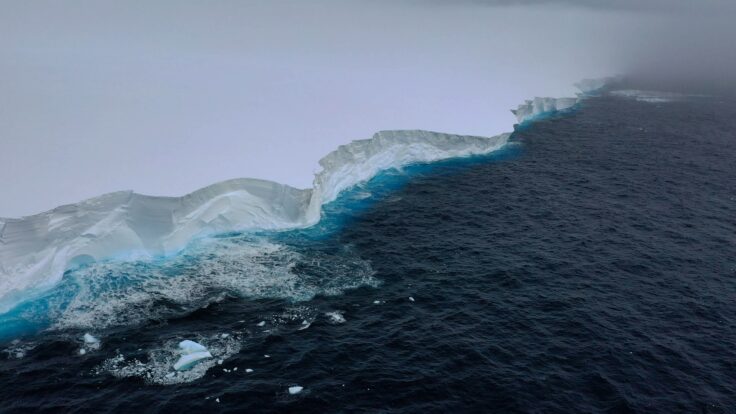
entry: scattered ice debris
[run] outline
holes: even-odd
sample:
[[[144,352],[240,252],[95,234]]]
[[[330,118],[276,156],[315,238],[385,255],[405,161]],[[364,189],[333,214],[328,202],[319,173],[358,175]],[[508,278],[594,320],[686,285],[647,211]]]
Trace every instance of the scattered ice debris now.
[[[223,339],[225,339],[229,337],[230,335],[227,333],[223,333],[219,336]]]
[[[252,373],[253,371],[253,369],[248,368],[244,371],[246,371],[246,373]]]
[[[288,392],[289,390],[289,394],[294,395],[299,394],[303,389],[304,388],[298,385],[293,386],[289,387]]]
[[[306,321],[308,320],[303,320],[301,326],[297,329],[300,330],[304,330],[310,327],[311,326],[311,322]]]
[[[212,358],[212,354],[208,351],[206,347],[200,344],[190,340],[185,340],[179,343],[180,352],[182,354],[178,361],[174,364],[174,369],[178,371],[182,371],[190,369],[200,361],[204,359]]]
[[[415,299],[414,298],[410,296],[408,299],[410,300],[408,301],[415,302]]]
[[[182,355],[180,347],[180,342],[172,340],[167,341],[161,348],[148,350],[147,356],[139,359],[135,358],[126,359],[124,355],[120,354],[104,361],[92,370],[92,374],[99,375],[108,373],[117,378],[123,378],[138,377],[144,379],[146,383],[165,385],[187,383],[203,377],[211,367],[215,367],[220,359],[224,361],[239,352],[242,347],[242,341],[238,334],[231,334],[227,339],[221,339],[219,332],[208,337],[206,351],[213,357],[201,359],[189,369],[180,371],[173,368],[174,363],[180,359]],[[196,350],[201,345],[194,342],[195,346],[185,343],[186,348]]]
[[[38,345],[32,342],[25,342],[25,343],[18,339],[11,341],[11,342],[9,347],[2,351],[7,355],[8,358],[16,359],[20,359],[26,356],[27,352],[33,349]]]
[[[346,319],[345,319],[342,311],[333,311],[331,312],[326,312],[325,315],[330,318],[330,322],[337,324],[340,324],[346,322]]]
[[[217,362],[218,365],[222,365],[224,361],[225,360],[219,359]]]
[[[265,326],[266,322],[265,321],[261,321],[256,325],[260,327],[261,327]]]
[[[82,349],[79,349],[79,355],[84,355],[86,354],[86,350],[84,348],[80,348]]]

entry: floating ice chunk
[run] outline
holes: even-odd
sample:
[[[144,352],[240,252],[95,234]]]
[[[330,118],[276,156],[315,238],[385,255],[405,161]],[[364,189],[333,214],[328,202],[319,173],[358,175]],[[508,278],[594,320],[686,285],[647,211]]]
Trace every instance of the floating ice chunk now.
[[[179,343],[180,352],[185,355],[188,354],[200,352],[207,352],[207,348],[199,343],[189,340],[184,340]]]
[[[410,300],[408,301],[415,302],[415,299],[414,298],[410,296],[408,299]]]
[[[204,359],[212,358],[212,354],[208,351],[206,347],[196,342],[189,340],[184,340],[179,343],[180,351],[182,355],[174,365],[174,370],[181,371],[190,369],[200,361]]]
[[[83,337],[84,343],[90,345],[95,344],[99,344],[99,340],[95,337],[88,333],[85,333]]]
[[[177,374],[175,372],[171,372],[167,374],[166,374],[165,378],[171,379],[172,378]]]
[[[224,361],[222,360],[224,359],[220,359],[217,361],[218,365],[222,365]]]
[[[253,371],[253,369],[248,368],[244,371],[246,371],[246,373],[252,373]]]
[[[289,394],[294,395],[299,394],[303,389],[303,387],[298,385],[293,386],[289,387]]]
[[[266,354],[264,354],[264,358],[270,358],[270,355]]]
[[[311,322],[306,321],[308,320],[303,320],[301,326],[297,329],[300,330],[304,330],[310,327],[311,326]]]
[[[84,355],[86,354],[86,350],[84,348],[80,348],[82,349],[79,349],[79,355]]]
[[[224,333],[219,336],[223,339],[224,339],[228,338],[230,335],[228,333]]]
[[[258,323],[257,326],[261,327],[265,326],[266,322],[264,321],[262,321]]]
[[[342,311],[335,311],[331,312],[326,312],[325,315],[329,317],[331,322],[334,323],[338,323],[338,324],[346,322],[346,320],[343,315]]]
[[[218,403],[220,403],[220,401],[219,396],[218,399],[217,397],[215,401]]]
[[[200,361],[205,359],[212,358],[211,352],[205,351],[203,352],[195,352],[183,355],[179,359],[174,365],[174,369],[178,371],[184,371],[190,369],[196,365]]]

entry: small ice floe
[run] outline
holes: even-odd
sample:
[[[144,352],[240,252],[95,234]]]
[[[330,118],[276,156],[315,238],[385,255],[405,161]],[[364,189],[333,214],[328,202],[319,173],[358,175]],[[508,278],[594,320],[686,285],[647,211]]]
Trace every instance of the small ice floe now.
[[[220,338],[225,339],[229,337],[230,335],[227,333],[222,333],[220,336]]]
[[[300,393],[303,389],[303,387],[298,385],[294,385],[296,386],[290,386],[288,390],[290,395],[295,395]]]
[[[260,327],[261,327],[265,326],[266,322],[265,321],[261,321],[256,325]]]
[[[219,397],[214,400],[218,403],[220,403],[220,401]]]
[[[218,365],[222,365],[224,361],[223,359],[219,359],[217,362]]]
[[[246,373],[252,373],[253,371],[253,369],[248,368],[244,371],[246,371]]]
[[[82,338],[84,344],[82,348],[80,348],[78,354],[81,355],[85,355],[88,351],[92,350],[96,350],[100,348],[101,343],[100,343],[99,339],[88,333],[85,333]]]
[[[99,339],[88,333],[85,333],[83,337],[85,344],[89,345],[98,344],[100,343]]]
[[[189,340],[183,340],[179,345],[181,356],[178,361],[174,365],[174,369],[178,371],[184,371],[192,368],[200,361],[204,359],[212,358],[212,354],[208,351],[206,347],[196,342]]]
[[[380,300],[375,300],[374,299],[373,304],[379,305],[377,304],[381,304],[384,302]]]
[[[88,333],[85,333],[82,338],[86,349],[94,350],[99,349],[101,344],[99,339]]]
[[[301,326],[297,329],[300,330],[304,330],[310,327],[311,326],[311,322],[306,321],[308,320],[303,320]]]
[[[337,324],[340,324],[346,322],[346,319],[345,319],[342,311],[334,311],[332,312],[326,312],[325,315],[329,318],[330,322]]]
[[[264,354],[264,358],[270,358],[270,355],[266,354]]]
[[[414,298],[410,296],[408,299],[410,300],[408,301],[415,302],[415,299]]]

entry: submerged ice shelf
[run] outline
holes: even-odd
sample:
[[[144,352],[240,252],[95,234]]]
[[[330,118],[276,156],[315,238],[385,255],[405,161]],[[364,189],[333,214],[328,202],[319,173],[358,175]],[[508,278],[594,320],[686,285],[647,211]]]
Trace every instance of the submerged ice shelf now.
[[[336,199],[340,192],[370,179],[381,171],[417,163],[427,163],[450,158],[486,154],[499,149],[507,143],[510,134],[487,137],[453,135],[419,130],[379,132],[369,139],[355,141],[339,147],[320,160],[322,170],[315,175],[313,188],[301,189],[265,180],[241,178],[220,182],[181,197],[161,197],[144,195],[129,191],[111,193],[77,203],[58,207],[50,211],[18,219],[0,219],[0,313],[6,312],[20,302],[58,284],[67,269],[104,259],[119,258],[131,259],[146,258],[176,254],[195,238],[235,231],[283,230],[313,226],[320,221],[322,206]],[[573,98],[534,98],[513,111],[520,123],[531,121],[546,114],[571,109],[584,95]],[[607,81],[587,80],[577,86],[586,94],[603,87]]]

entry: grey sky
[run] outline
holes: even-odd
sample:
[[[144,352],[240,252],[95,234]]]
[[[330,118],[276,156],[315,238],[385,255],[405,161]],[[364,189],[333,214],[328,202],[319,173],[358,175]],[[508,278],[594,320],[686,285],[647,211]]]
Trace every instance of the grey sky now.
[[[683,14],[575,7],[568,4],[492,7],[471,0],[434,7],[428,2],[270,0],[201,2],[197,1],[117,2],[83,1],[2,1],[0,28],[0,216],[21,216],[110,191],[130,189],[149,194],[179,195],[220,180],[237,177],[261,177],[302,187],[309,186],[319,158],[337,146],[384,129],[426,129],[457,133],[488,135],[510,130],[514,120],[508,109],[534,95],[560,96],[573,94],[572,83],[580,78],[638,70],[649,73],[678,53],[678,46],[666,42],[666,37],[686,32],[678,26]],[[701,49],[714,36],[722,36],[721,17],[699,17],[687,52],[708,60],[725,46]],[[696,31],[720,22],[701,37]],[[728,69],[729,52],[719,58]],[[664,52],[653,59],[652,49]]]

